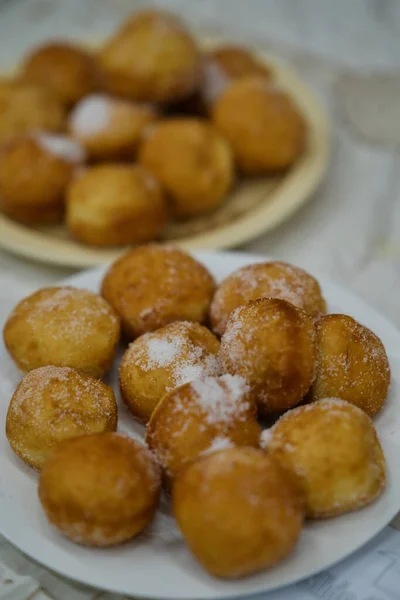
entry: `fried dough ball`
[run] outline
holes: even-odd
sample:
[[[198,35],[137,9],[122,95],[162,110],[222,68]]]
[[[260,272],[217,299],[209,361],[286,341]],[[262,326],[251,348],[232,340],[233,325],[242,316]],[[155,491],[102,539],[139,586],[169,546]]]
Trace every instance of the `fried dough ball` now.
[[[212,108],[211,115],[214,123],[231,144],[237,164],[242,173],[248,175],[260,175],[270,172],[281,171],[292,165],[302,152],[305,142],[305,125],[304,120],[297,108],[285,92],[279,90],[264,77],[253,77],[240,78],[230,85],[218,98]]]
[[[51,132],[59,132],[65,128],[66,112],[61,100],[48,88],[23,82],[13,82],[0,87],[0,145],[18,135],[39,129]]]
[[[249,446],[258,447],[261,430],[256,418],[256,405],[249,392],[249,387],[243,378],[227,374],[217,378],[209,377],[190,382],[170,392],[155,407],[146,430],[146,441],[164,469],[166,488],[170,486],[172,480],[189,464],[195,460],[204,452],[212,452],[223,447],[236,446]]]
[[[260,450],[249,448],[232,448],[203,457],[185,470],[177,479],[173,488],[173,512],[190,550],[206,570],[214,576],[233,579],[246,576],[265,569],[285,558],[293,549],[300,535],[303,522],[302,498],[296,485],[280,465]]]
[[[44,366],[30,371],[19,384],[11,400],[6,417],[6,434],[13,451],[31,467],[40,470],[54,447],[63,441],[78,436],[117,430],[117,405],[112,389],[100,381],[88,375],[67,367]]]
[[[140,137],[145,127],[156,119],[157,115],[156,109],[149,104],[141,104],[102,94],[93,94],[82,99],[75,107],[69,117],[69,128],[71,135],[80,141],[92,158],[104,160],[112,160],[132,156],[138,145]]]
[[[190,94],[197,87],[199,80],[200,54],[193,39],[180,19],[166,12],[151,10],[146,10],[135,14],[106,44],[100,54],[100,61],[109,77],[109,87],[112,93],[140,100],[148,100],[158,102],[169,102],[178,100]]]
[[[214,279],[205,267],[185,252],[172,246],[160,244],[149,244],[135,248],[113,263],[103,279],[101,293],[121,317],[123,331],[129,339],[133,339],[145,333],[153,331],[175,321],[192,321],[206,323],[210,304],[215,288]]]
[[[390,381],[390,365],[384,347],[380,339],[370,330],[349,316],[340,314],[332,314],[322,317],[317,323],[317,347],[318,355],[316,377],[311,390],[313,400],[334,396],[339,397],[359,407],[372,417],[382,408],[386,398]]]
[[[66,210],[66,222],[69,230],[75,238],[84,243],[97,246],[113,246],[133,244],[153,240],[159,236],[166,222],[167,216],[166,203],[161,189],[157,181],[150,172],[139,166],[115,164],[105,164],[91,167],[73,181],[68,190]]]
[[[210,211],[220,205],[233,183],[234,175],[231,149],[226,141],[210,123],[198,118],[174,118],[155,124],[139,150],[139,161],[153,172],[163,185],[170,196],[172,207],[176,217],[181,218],[193,217]]]
[[[99,68],[94,58],[86,51],[68,42],[52,42],[41,45],[32,51],[27,57],[22,66],[22,79],[49,87],[58,95],[66,106],[70,106],[86,95],[98,89],[102,83],[102,79]]]
[[[28,224],[57,222],[62,219],[64,211],[64,201],[66,188],[72,179],[77,168],[84,160],[85,154],[79,143],[62,136],[43,133],[16,138],[5,145],[0,155],[0,207],[2,211],[14,219]]]
[[[221,340],[219,356],[223,370],[229,373],[242,376],[249,382],[253,393],[257,399],[260,412],[266,415],[282,412],[298,404],[309,390],[315,375],[316,350],[315,333],[312,319],[302,310],[283,300],[275,298],[260,298],[239,307],[232,312]]]
[[[90,291],[66,286],[41,289],[19,302],[7,319],[3,332],[5,346],[16,364],[22,371],[29,371],[42,366],[50,365],[72,367],[97,377],[102,377],[111,367],[120,334],[119,319],[109,304],[100,296]]]
[[[154,332],[145,334],[133,342],[126,351],[120,365],[119,373],[120,389],[122,398],[136,418],[146,424],[156,406],[166,393],[183,384],[205,376],[219,375],[219,366],[216,355],[219,349],[219,341],[208,329],[195,322],[180,321],[173,323]]]
[[[268,455],[277,460],[295,476],[305,496],[306,515],[310,518],[322,518],[335,516],[358,509],[376,499],[384,489],[386,480],[384,455],[371,420],[361,409],[340,399],[328,398],[291,410],[282,416],[263,439]]]
[[[234,309],[247,302],[262,297],[271,297],[285,300],[308,313],[311,317],[318,317],[326,311],[326,304],[321,292],[320,286],[316,279],[306,272],[299,268],[283,262],[276,261],[248,265],[239,269],[223,280],[217,289],[210,307],[210,317],[213,328],[217,334],[222,335],[225,329],[229,316]]]
[[[90,546],[103,547],[119,544],[133,538],[150,523],[157,509],[160,491],[160,479],[159,468],[147,448],[137,441],[119,433],[107,433],[81,437],[61,443],[53,452],[41,472],[39,483],[39,498],[47,518],[61,533],[76,543]]]
[[[208,105],[212,105],[220,95],[233,81],[249,76],[262,76],[269,80],[272,76],[271,69],[264,63],[258,60],[250,51],[243,47],[226,45],[219,47],[207,53],[203,61],[202,76],[202,82],[200,94]]]

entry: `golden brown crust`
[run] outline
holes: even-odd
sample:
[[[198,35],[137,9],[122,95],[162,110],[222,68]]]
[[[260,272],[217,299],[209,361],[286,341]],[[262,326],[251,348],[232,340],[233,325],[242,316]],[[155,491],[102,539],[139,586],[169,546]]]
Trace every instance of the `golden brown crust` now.
[[[279,413],[298,404],[307,392],[315,376],[316,351],[315,332],[312,319],[302,310],[283,300],[275,298],[259,298],[235,309],[231,315],[222,338],[219,356],[223,369],[230,373],[240,375],[248,381],[257,400],[260,412],[264,414]]]
[[[26,58],[22,66],[22,79],[48,87],[54,91],[67,106],[72,105],[84,96],[100,88],[102,81],[102,76],[94,58],[85,50],[66,42],[52,42],[40,46],[33,50]]]
[[[243,77],[256,75],[263,76],[268,79],[272,77],[272,70],[263,62],[259,61],[255,55],[250,52],[247,48],[234,45],[226,45],[218,47],[207,54],[208,58],[216,63],[221,70],[231,79],[238,79]]]
[[[121,246],[149,241],[159,237],[167,218],[166,202],[160,186],[152,174],[142,167],[134,165],[107,164],[90,167],[70,185],[67,196],[66,215],[66,223],[69,230],[75,238],[84,243],[97,246]]]
[[[189,464],[198,458],[202,453],[215,451],[221,447],[238,446],[248,446],[259,447],[260,429],[256,419],[256,405],[243,378],[224,375],[218,378],[211,377],[185,384],[166,395],[157,405],[152,414],[146,430],[146,441],[164,469],[166,487],[169,488],[172,480]]]
[[[149,244],[138,247],[124,255],[111,266],[103,279],[101,292],[104,297],[114,308],[121,318],[123,330],[128,338],[133,339],[144,333],[153,331],[175,321],[187,320],[203,323],[207,321],[209,307],[215,288],[214,280],[206,268],[185,252],[172,246],[159,244]]]
[[[323,317],[316,323],[318,355],[316,378],[311,390],[313,400],[317,400],[327,397],[339,397],[361,408],[372,418],[382,407],[386,398],[390,382],[390,365],[382,342],[373,332],[347,315],[331,314]]]
[[[46,223],[61,220],[64,210],[64,193],[73,176],[76,164],[61,157],[49,151],[40,141],[40,136],[30,136],[18,138],[8,143],[0,154],[0,204],[1,210],[16,220],[28,223]]]
[[[199,81],[200,54],[192,37],[178,18],[162,11],[148,10],[136,14],[108,41],[100,53],[100,60],[108,78],[108,88],[113,93],[139,100],[147,100],[159,102],[169,102],[178,100],[193,92]]]
[[[66,113],[65,108],[59,98],[53,91],[46,87],[19,81],[12,81],[0,87],[0,145],[18,135],[40,129],[46,131],[57,132],[65,130]]]
[[[126,351],[120,364],[119,375],[120,389],[122,398],[136,418],[146,424],[156,406],[166,393],[183,384],[203,376],[219,375],[219,366],[216,356],[219,349],[219,341],[208,329],[197,323],[181,321],[173,323],[154,332],[143,335],[133,342]]]
[[[155,174],[169,194],[175,216],[179,218],[191,217],[208,212],[221,204],[233,183],[234,175],[231,149],[228,143],[209,122],[201,119],[193,118],[170,118],[153,125],[139,150],[139,162]]]
[[[219,452],[202,458],[190,466],[177,478],[173,490],[173,511],[187,543],[190,549],[205,569],[214,576],[228,578],[239,578],[267,568],[280,561],[291,552],[297,541],[302,528],[303,518],[302,498],[296,486],[281,467],[262,451],[249,448],[236,448]]]
[[[6,417],[6,434],[13,451],[31,467],[40,470],[53,448],[63,441],[78,436],[117,430],[117,406],[113,391],[110,387],[88,375],[67,367],[45,366],[34,370],[26,375],[18,386],[11,400]]]
[[[329,398],[287,412],[269,431],[265,447],[269,454],[278,461],[295,476],[305,495],[306,515],[310,518],[321,518],[332,517],[358,509],[376,499],[384,489],[386,480],[384,455],[371,420],[362,410],[342,400]]]
[[[60,444],[47,461],[40,475],[39,488],[39,498],[48,519],[60,532],[75,542],[85,545],[103,547],[122,543],[136,536],[152,519],[157,508],[160,490],[160,479],[158,466],[144,445],[126,436],[114,433],[80,437]]]
[[[326,303],[323,297],[318,281],[308,273],[298,267],[279,261],[275,261],[248,265],[236,271],[223,280],[216,290],[210,309],[210,315],[211,323],[215,332],[221,336],[224,332],[229,316],[234,309],[247,302],[262,297],[273,297],[285,300],[297,307],[302,309],[312,317],[318,317],[326,311]]]
[[[265,173],[283,170],[289,167],[299,156],[303,149],[305,141],[305,124],[303,118],[289,97],[283,92],[279,90],[264,77],[245,77],[234,82],[218,97],[212,108],[211,115],[213,121],[232,146],[238,167],[246,175],[261,175]]]
[[[157,111],[153,105],[135,103],[130,101],[101,94],[94,94],[83,99],[75,107],[69,117],[69,129],[71,134],[82,143],[92,158],[100,160],[113,160],[126,158],[131,159],[138,146],[144,128],[154,121],[157,117]]]
[[[22,300],[14,309],[6,321],[3,332],[4,342],[9,353],[19,368],[24,371],[29,371],[38,367],[49,365],[72,367],[100,378],[111,368],[120,334],[119,320],[115,312],[103,298],[89,291],[71,287],[56,287],[54,288],[44,288]]]

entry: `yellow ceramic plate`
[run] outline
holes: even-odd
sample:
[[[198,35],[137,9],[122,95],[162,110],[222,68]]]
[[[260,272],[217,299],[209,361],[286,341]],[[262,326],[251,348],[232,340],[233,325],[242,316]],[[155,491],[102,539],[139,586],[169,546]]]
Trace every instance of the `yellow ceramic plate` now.
[[[327,115],[315,95],[294,71],[284,62],[266,52],[255,52],[274,69],[277,82],[292,96],[305,118],[308,128],[308,137],[304,153],[289,171],[279,176],[242,181],[216,212],[184,223],[171,223],[165,231],[164,238],[186,249],[225,249],[243,244],[272,229],[289,217],[296,210],[305,203],[320,182],[327,167],[329,151],[329,125]],[[72,239],[63,227],[27,227],[0,214],[0,246],[19,255],[45,262],[74,267],[92,266],[114,260],[124,249],[100,249],[86,246]],[[204,46],[213,47],[226,40],[203,40]]]

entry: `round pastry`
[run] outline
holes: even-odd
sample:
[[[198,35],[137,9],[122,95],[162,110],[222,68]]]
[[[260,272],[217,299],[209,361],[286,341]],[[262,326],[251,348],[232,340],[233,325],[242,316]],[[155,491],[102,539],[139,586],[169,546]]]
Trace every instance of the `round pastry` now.
[[[249,76],[262,76],[268,80],[273,76],[270,68],[256,58],[250,51],[243,47],[227,45],[219,47],[207,53],[203,61],[202,74],[202,81],[200,94],[204,99],[206,104],[212,105],[221,94],[234,80]]]
[[[180,321],[168,325],[154,332],[145,334],[134,341],[126,351],[120,365],[119,376],[121,396],[136,418],[146,423],[149,419],[156,406],[166,393],[183,384],[205,376],[219,375],[219,366],[216,355],[219,349],[219,341],[206,327],[194,322]]]
[[[0,87],[0,145],[18,135],[40,129],[46,131],[58,132],[64,130],[66,114],[64,106],[59,98],[51,89],[38,85],[21,82],[13,82]]]
[[[171,102],[189,95],[196,87],[199,81],[200,54],[193,39],[180,19],[168,13],[154,10],[144,10],[128,20],[124,25],[106,44],[100,54],[100,61],[109,79],[109,89],[113,93],[135,99],[159,102]]]
[[[286,412],[262,439],[269,456],[277,460],[296,478],[305,496],[306,515],[310,518],[322,518],[335,516],[358,509],[373,501],[384,489],[386,481],[384,455],[371,420],[362,410],[342,400],[329,398]]]
[[[126,100],[105,95],[97,94],[85,97],[76,105],[69,117],[69,129],[72,136],[80,141],[92,158],[104,160],[111,160],[133,156],[144,128],[156,118],[158,112],[149,104],[139,104]]]
[[[9,316],[5,324],[3,333],[5,346],[18,367],[24,371],[29,371],[45,365],[65,366],[72,367],[100,378],[108,371],[112,364],[120,334],[119,319],[113,310],[103,298],[87,290],[70,287],[55,287],[42,289],[20,301]]]
[[[102,83],[99,69],[94,58],[84,50],[67,42],[51,42],[38,47],[29,54],[22,65],[22,79],[48,87],[56,93],[67,106],[72,105],[84,96],[98,89]]]
[[[97,246],[113,246],[133,244],[153,240],[159,236],[166,222],[167,216],[166,204],[161,188],[151,173],[139,166],[116,164],[106,164],[91,167],[73,181],[68,190],[66,209],[66,223],[69,230],[75,238],[84,243]]]
[[[209,307],[215,288],[215,282],[206,268],[185,252],[172,246],[159,244],[148,244],[134,249],[117,260],[108,270],[102,282],[102,295],[114,308],[121,318],[123,330],[128,338],[133,339],[147,332],[153,331],[175,321],[194,321],[203,323],[207,321]]]
[[[62,136],[43,133],[16,138],[5,145],[0,155],[0,209],[14,219],[30,224],[37,223],[49,223],[61,220],[63,215],[65,191],[73,177],[77,167],[84,161],[85,154],[79,143]]]
[[[234,309],[247,302],[262,297],[271,297],[285,300],[308,313],[311,317],[318,317],[326,311],[326,304],[321,292],[320,286],[316,279],[298,267],[282,262],[277,261],[247,265],[239,269],[223,280],[217,289],[210,307],[210,317],[213,328],[217,334],[222,335],[225,329],[229,316]]]
[[[223,370],[230,373],[244,377],[249,383],[258,403],[261,414],[280,413],[298,404],[309,390],[315,375],[316,352],[315,333],[312,319],[302,310],[283,300],[275,298],[260,298],[239,307],[232,312],[221,340],[219,356]]]
[[[361,408],[372,418],[382,407],[386,398],[390,381],[390,365],[384,347],[380,339],[370,330],[349,316],[340,314],[331,314],[323,317],[317,322],[317,351],[318,355],[316,377],[311,390],[313,400],[334,396],[339,397]]]
[[[249,446],[258,447],[261,431],[256,418],[256,405],[249,392],[249,387],[243,378],[227,374],[217,378],[209,377],[190,382],[170,392],[158,403],[152,414],[146,430],[146,441],[164,469],[166,488],[170,486],[171,481],[189,464],[195,460],[204,452],[212,452],[222,447],[237,446]]]
[[[11,400],[6,417],[6,434],[13,451],[31,467],[40,470],[54,447],[63,441],[79,436],[117,430],[117,405],[112,389],[97,379],[68,367],[45,366],[33,370],[24,377],[18,386]]]
[[[187,468],[177,479],[173,488],[173,513],[190,549],[205,569],[214,576],[228,578],[239,578],[270,567],[284,558],[292,551],[300,535],[303,522],[302,498],[297,487],[285,471],[267,455],[260,450],[249,448],[233,448],[218,452],[202,458]]]
[[[289,167],[299,156],[303,149],[305,142],[305,124],[303,118],[294,104],[284,92],[279,90],[264,77],[256,77],[252,76],[239,79],[230,85],[218,98],[212,108],[212,120],[221,132],[231,144],[237,164],[242,173],[249,175],[261,175],[269,172],[280,171]]]
[[[179,218],[193,217],[208,212],[221,204],[233,183],[234,175],[231,149],[226,141],[209,122],[196,118],[175,118],[166,120],[154,125],[139,150],[139,161],[153,172],[168,192],[175,215]]]
[[[76,543],[92,546],[103,547],[119,544],[133,538],[150,523],[157,509],[160,491],[160,474],[156,463],[147,448],[139,442],[119,433],[106,433],[77,438],[60,444],[53,452],[42,469],[39,482],[39,498],[48,519],[61,533]]]

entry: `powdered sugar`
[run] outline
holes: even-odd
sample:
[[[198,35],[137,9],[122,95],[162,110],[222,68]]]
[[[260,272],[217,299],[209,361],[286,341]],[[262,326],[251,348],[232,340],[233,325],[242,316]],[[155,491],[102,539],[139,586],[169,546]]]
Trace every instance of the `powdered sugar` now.
[[[219,437],[214,438],[210,446],[200,454],[204,455],[211,454],[211,453],[231,448],[235,447],[231,440],[227,438],[222,436],[217,436]]]
[[[203,83],[201,92],[207,104],[213,104],[225,89],[229,83],[229,79],[226,74],[217,61],[210,59],[205,59],[202,72],[203,78]]]
[[[101,94],[93,94],[82,99],[72,112],[70,116],[70,128],[74,135],[81,136],[92,136],[102,132],[110,125],[112,105],[112,98]]]
[[[180,338],[166,339],[162,339],[155,337],[149,337],[147,344],[148,364],[147,362],[148,369],[151,369],[165,367],[171,365],[176,358],[181,348],[182,344]]]
[[[64,136],[40,132],[34,135],[35,140],[43,149],[56,156],[63,159],[67,162],[79,164],[84,162],[86,158],[86,154],[83,148],[78,141],[70,139]]]
[[[196,395],[195,398],[205,415],[205,419],[208,424],[225,423],[242,418],[244,414],[247,414],[250,407],[245,395],[249,392],[249,387],[245,380],[239,376],[226,374],[218,378],[209,377],[192,382],[191,386]]]
[[[186,383],[207,376],[218,375],[220,370],[217,356],[207,350],[206,342],[190,336],[201,327],[195,323],[182,321],[174,323],[157,332],[145,334],[131,345],[124,360],[124,364],[129,368],[129,364],[133,364],[141,370],[148,373],[154,370],[162,368],[168,370],[168,382],[166,386],[166,392]],[[211,338],[211,333],[207,332]]]
[[[272,433],[271,429],[264,429],[261,434],[260,439],[260,446],[264,449],[265,449],[269,446],[268,445],[272,438]]]

